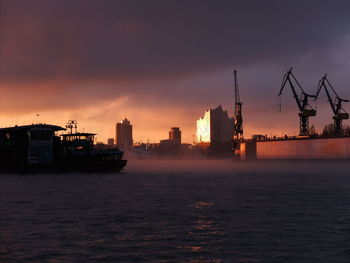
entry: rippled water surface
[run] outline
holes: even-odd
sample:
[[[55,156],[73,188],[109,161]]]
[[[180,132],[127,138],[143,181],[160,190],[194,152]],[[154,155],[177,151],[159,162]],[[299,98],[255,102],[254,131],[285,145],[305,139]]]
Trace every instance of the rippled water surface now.
[[[226,161],[196,161],[192,162],[176,161],[131,161],[127,169],[122,174],[80,174],[0,175],[0,262],[328,262],[350,262],[350,162],[287,162],[237,163]]]

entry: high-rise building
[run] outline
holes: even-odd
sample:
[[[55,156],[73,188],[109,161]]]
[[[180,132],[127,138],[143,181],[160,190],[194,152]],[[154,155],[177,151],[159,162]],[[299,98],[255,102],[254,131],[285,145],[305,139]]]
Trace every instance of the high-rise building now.
[[[114,139],[112,138],[108,138],[107,143],[108,146],[114,146]]]
[[[172,127],[170,131],[169,132],[169,140],[172,140],[177,143],[181,144],[181,131],[179,127]]]
[[[123,150],[130,149],[133,143],[132,134],[132,125],[131,125],[129,120],[125,118],[125,119],[121,121],[122,122],[116,124],[116,143],[119,148]]]
[[[223,110],[221,105],[216,108],[205,111],[204,117],[197,120],[197,141],[199,144],[206,145],[215,151],[226,149],[228,150],[232,148],[233,130],[234,129],[233,122],[233,118],[229,118],[227,111]]]

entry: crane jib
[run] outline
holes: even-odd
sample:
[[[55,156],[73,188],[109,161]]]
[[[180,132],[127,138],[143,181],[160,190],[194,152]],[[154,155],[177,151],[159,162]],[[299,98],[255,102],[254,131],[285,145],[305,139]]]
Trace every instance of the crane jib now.
[[[284,74],[282,82],[282,85],[279,93],[278,96],[281,96],[284,89],[287,83],[288,83],[291,89],[294,98],[299,110],[300,126],[300,131],[299,135],[302,136],[309,136],[309,117],[316,116],[316,110],[312,108],[309,104],[309,98],[315,98],[316,96],[315,95],[307,94],[304,90],[301,85],[292,72],[292,67],[288,72]],[[296,86],[301,91],[301,95],[299,97],[296,90]]]

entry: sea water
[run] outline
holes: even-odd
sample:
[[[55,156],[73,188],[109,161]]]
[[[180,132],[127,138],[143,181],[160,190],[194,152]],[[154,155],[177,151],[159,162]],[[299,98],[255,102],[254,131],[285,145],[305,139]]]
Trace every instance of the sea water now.
[[[0,262],[199,262],[350,262],[350,161],[273,162],[191,161],[131,161],[121,174],[76,174],[0,175]]]

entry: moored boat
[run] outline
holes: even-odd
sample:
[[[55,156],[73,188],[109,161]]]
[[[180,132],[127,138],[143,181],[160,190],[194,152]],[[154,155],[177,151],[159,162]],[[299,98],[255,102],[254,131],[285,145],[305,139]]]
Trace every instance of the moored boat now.
[[[127,161],[122,159],[124,153],[117,148],[113,148],[101,150],[94,147],[94,138],[96,134],[90,133],[86,133],[72,132],[72,128],[69,133],[59,136],[57,132],[67,130],[60,126],[45,124],[33,124],[28,125],[9,127],[0,129],[0,171],[30,172],[35,171],[45,171],[62,172],[66,171],[91,172],[110,172],[122,170],[126,165]]]
[[[117,148],[103,149],[95,149],[94,144],[94,136],[97,134],[89,133],[82,133],[77,132],[73,133],[61,134],[62,140],[61,139],[62,151],[62,158],[60,161],[61,165],[60,165],[63,169],[74,170],[88,171],[93,172],[98,172],[119,171],[123,169],[126,165],[127,161],[122,159],[124,153]]]

